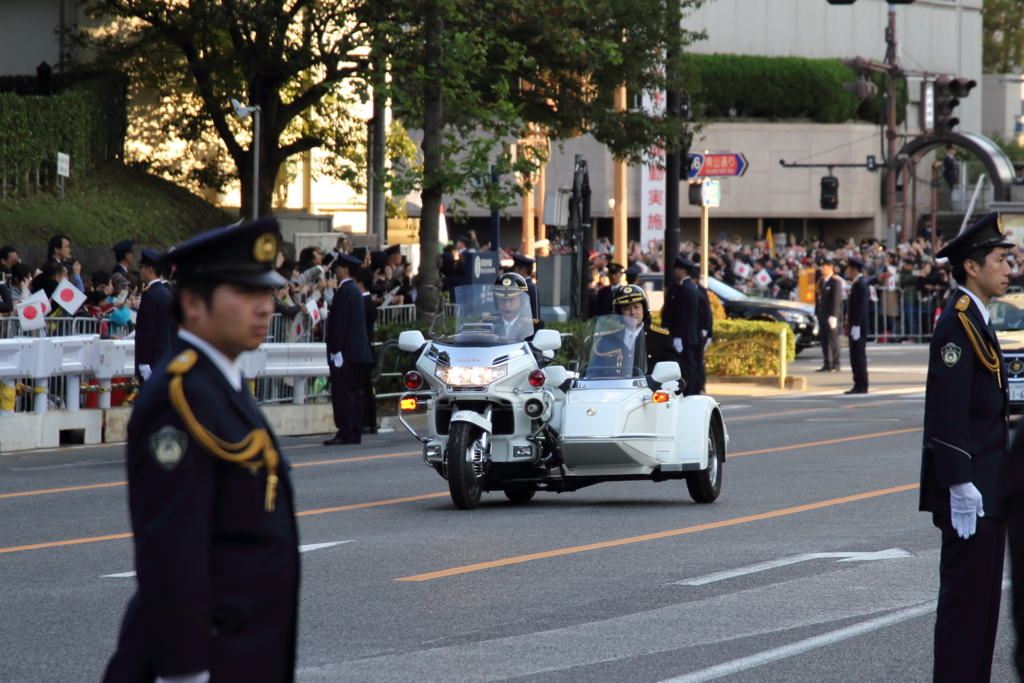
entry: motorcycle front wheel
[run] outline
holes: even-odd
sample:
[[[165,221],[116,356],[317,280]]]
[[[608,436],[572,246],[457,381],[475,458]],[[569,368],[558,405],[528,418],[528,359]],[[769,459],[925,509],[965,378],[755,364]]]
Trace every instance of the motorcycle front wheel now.
[[[448,479],[451,498],[459,510],[472,510],[480,501],[482,493],[480,483],[474,468],[474,446],[479,436],[479,428],[467,422],[457,422],[451,425],[448,443]]]

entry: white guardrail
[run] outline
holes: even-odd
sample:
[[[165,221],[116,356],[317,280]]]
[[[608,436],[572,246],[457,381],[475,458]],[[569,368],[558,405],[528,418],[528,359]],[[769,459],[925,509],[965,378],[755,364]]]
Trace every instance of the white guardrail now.
[[[19,379],[33,379],[33,413],[44,414],[49,410],[48,382],[51,378],[66,377],[64,403],[66,412],[81,410],[81,385],[86,378],[96,378],[100,387],[98,408],[110,408],[112,378],[135,375],[135,340],[101,340],[98,335],[73,336],[44,338],[19,337],[0,340],[0,380],[8,391],[13,392]],[[325,346],[321,343],[266,343],[253,351],[242,354],[237,360],[247,379],[289,377],[295,378],[293,403],[304,403],[306,397],[305,384],[308,377],[324,377],[329,375]]]

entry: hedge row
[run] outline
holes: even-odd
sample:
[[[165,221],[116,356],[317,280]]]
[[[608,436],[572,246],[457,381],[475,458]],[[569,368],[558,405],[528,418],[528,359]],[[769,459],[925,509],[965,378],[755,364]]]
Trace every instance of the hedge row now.
[[[788,324],[779,322],[735,320],[722,320],[714,322],[714,340],[705,353],[706,375],[711,376],[779,376],[779,335],[781,330],[787,329],[787,362],[792,362],[796,356],[795,336]]]
[[[862,102],[843,87],[843,83],[856,80],[856,74],[837,59],[811,59],[795,57],[770,57],[724,54],[703,55],[687,54],[684,59],[699,75],[701,89],[697,98],[709,118],[750,118],[787,119],[809,118],[822,123],[841,123],[852,120],[879,122],[886,87],[883,74],[872,75],[879,93],[873,100]],[[906,81],[899,83],[897,114],[898,122],[902,124],[907,98]]]
[[[20,95],[15,92],[0,93],[0,176],[10,179],[22,178],[43,168],[55,168],[57,152],[70,154],[72,178],[121,152],[127,127],[127,80],[122,74],[105,73],[69,84],[66,89],[52,96]]]
[[[784,323],[736,320],[715,320],[714,341],[707,351],[706,366],[708,376],[775,376],[779,375],[778,352],[779,331],[790,327]],[[546,327],[570,335],[563,336],[561,348],[556,352],[555,363],[569,367],[570,361],[578,359],[586,322],[573,321],[565,323],[547,323]],[[397,338],[402,331],[419,329],[427,336],[429,324],[413,322],[382,325],[375,328],[375,340],[381,342]],[[404,373],[413,368],[410,355],[393,348],[384,359],[383,371]],[[378,394],[403,391],[400,377],[382,377],[376,388]],[[787,356],[790,363],[796,358],[795,336],[787,333]]]

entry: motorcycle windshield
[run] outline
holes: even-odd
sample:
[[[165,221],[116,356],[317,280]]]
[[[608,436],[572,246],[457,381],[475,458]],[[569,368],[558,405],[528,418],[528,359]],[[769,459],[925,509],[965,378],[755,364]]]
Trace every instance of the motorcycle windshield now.
[[[530,301],[527,292],[516,287],[507,287],[491,285],[465,285],[454,288],[449,294],[452,298],[446,303],[443,317],[436,319],[432,330],[437,341],[458,346],[492,346],[522,342],[533,337],[534,330]]]
[[[580,351],[581,366],[580,377],[587,379],[615,379],[645,376],[647,371],[646,337],[642,322],[619,315],[605,315],[591,320],[586,329]]]

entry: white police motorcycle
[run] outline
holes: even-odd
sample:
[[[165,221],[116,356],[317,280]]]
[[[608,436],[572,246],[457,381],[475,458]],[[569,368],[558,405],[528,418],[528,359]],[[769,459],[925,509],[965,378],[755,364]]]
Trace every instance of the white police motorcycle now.
[[[418,331],[403,332],[399,339],[400,350],[419,354],[415,369],[404,376],[408,391],[400,400],[399,420],[423,445],[425,462],[447,480],[452,499],[458,509],[473,509],[484,491],[503,491],[512,502],[527,502],[539,491],[572,491],[606,481],[651,481],[684,480],[694,501],[710,504],[719,496],[728,437],[718,404],[707,396],[683,397],[661,387],[673,387],[680,378],[678,363],[658,363],[648,375],[641,333],[639,346],[625,334],[636,322],[618,315],[596,317],[586,329],[576,373],[546,362],[545,355],[560,348],[561,338],[555,330],[533,330],[528,297],[523,290],[499,285],[467,285],[455,289],[455,314],[431,331],[431,342]],[[422,437],[406,422],[403,413],[426,403],[428,434]]]

